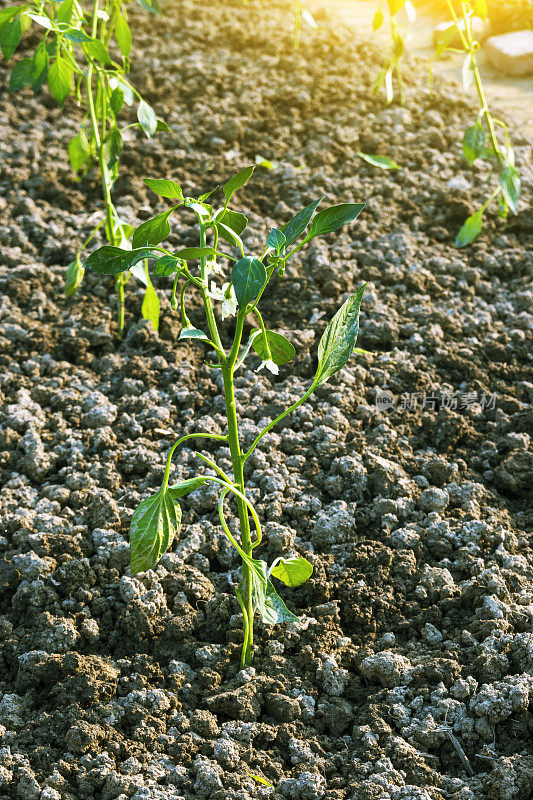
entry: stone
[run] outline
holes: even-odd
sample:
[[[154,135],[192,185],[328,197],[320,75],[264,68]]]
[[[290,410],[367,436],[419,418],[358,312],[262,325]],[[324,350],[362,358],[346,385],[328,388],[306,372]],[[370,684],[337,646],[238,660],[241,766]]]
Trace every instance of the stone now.
[[[509,76],[517,77],[533,73],[533,30],[522,30],[491,37],[485,42],[484,51],[489,61],[493,67]]]

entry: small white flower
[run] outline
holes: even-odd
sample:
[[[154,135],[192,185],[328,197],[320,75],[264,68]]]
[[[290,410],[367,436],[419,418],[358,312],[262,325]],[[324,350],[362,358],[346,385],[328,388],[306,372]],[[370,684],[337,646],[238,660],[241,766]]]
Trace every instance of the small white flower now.
[[[223,321],[226,317],[235,315],[237,310],[237,302],[233,286],[228,282],[224,283],[220,290],[213,280],[211,283],[211,288],[208,292],[209,297],[217,301],[222,301],[221,317]]]
[[[271,372],[276,375],[280,374],[279,373],[279,368],[277,364],[272,360],[268,359],[268,360],[262,362],[258,368],[254,371],[258,372],[266,367]]]
[[[234,288],[231,284],[225,283],[222,288],[225,289],[221,312],[222,321],[229,316],[234,316],[237,311],[237,301]]]
[[[222,274],[222,266],[217,263],[216,259],[211,259],[206,262],[206,275],[208,275],[212,272],[216,274]]]

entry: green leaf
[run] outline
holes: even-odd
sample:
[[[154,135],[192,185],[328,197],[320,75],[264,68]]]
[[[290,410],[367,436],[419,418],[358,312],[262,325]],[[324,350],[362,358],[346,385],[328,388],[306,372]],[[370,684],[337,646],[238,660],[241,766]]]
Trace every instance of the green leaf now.
[[[6,8],[0,9],[0,30],[14,17],[21,12],[26,10],[27,6],[14,6]]]
[[[87,136],[84,130],[81,130],[70,142],[68,146],[68,151],[69,159],[72,169],[76,172],[84,166],[90,156],[91,152]]]
[[[112,172],[115,166],[118,162],[123,149],[123,142],[121,133],[118,127],[114,125],[107,134],[103,142],[103,153],[108,169]]]
[[[181,508],[176,501],[177,492],[163,488],[140,503],[133,515],[130,528],[130,565],[131,573],[135,574],[153,568],[162,556],[170,547],[181,522]]]
[[[299,618],[288,610],[284,602],[277,593],[272,583],[268,581],[265,593],[262,599],[262,604],[256,604],[260,613],[263,622],[270,625],[291,622]]]
[[[363,209],[365,204],[358,204],[348,203],[346,204],[341,204],[323,210],[316,215],[312,221],[307,237],[309,239],[318,235],[324,235],[335,231],[354,220],[359,215]]]
[[[43,83],[42,76],[46,78],[48,70],[49,60],[49,55],[46,48],[46,41],[43,39],[37,47],[32,60],[32,70],[31,75],[34,91],[37,91],[36,86]]]
[[[157,121],[156,132],[167,132],[172,131],[172,129],[165,121],[160,118],[157,118]]]
[[[231,282],[234,287],[235,293],[239,306],[242,308],[255,299],[263,287],[267,279],[266,270],[262,262],[258,259],[253,257],[248,256],[243,258],[234,264],[231,275]]]
[[[270,359],[279,366],[289,363],[294,357],[295,353],[295,349],[291,342],[284,336],[273,331],[267,330],[266,333],[267,344],[265,341],[265,336],[262,331],[252,342],[252,347],[257,354],[264,360]],[[268,352],[267,343],[270,353]]]
[[[310,204],[300,211],[285,225],[281,229],[286,238],[286,246],[288,246],[304,232],[307,227],[316,208],[323,198],[322,197]]]
[[[247,776],[251,778],[261,784],[270,787],[274,787],[274,784],[267,780],[261,776],[253,773],[247,772],[246,771]]]
[[[190,478],[179,484],[169,487],[168,491],[174,501],[190,493],[200,487],[206,482],[204,477],[200,476],[201,477]]]
[[[194,328],[184,328],[179,335],[178,340],[189,339],[193,339],[200,340],[209,341],[209,338],[202,330]]]
[[[44,15],[36,14],[29,12],[25,15],[30,19],[34,21],[38,24],[48,30],[53,30],[54,26],[52,21],[49,16]]]
[[[313,574],[313,566],[304,557],[296,557],[287,559],[280,557],[275,561],[270,570],[270,575],[279,579],[286,585],[292,587],[296,587],[304,583]]]
[[[455,240],[455,246],[459,248],[465,247],[469,244],[478,236],[482,229],[483,223],[483,211],[480,209],[466,219],[458,233]]]
[[[180,250],[175,253],[176,257],[180,258],[186,261],[193,260],[198,260],[202,258],[210,258],[215,255],[215,251],[212,247],[206,246],[208,247],[191,247]]]
[[[71,296],[75,294],[81,283],[82,283],[85,271],[83,266],[79,257],[77,259],[69,263],[66,271],[64,288],[66,296]]]
[[[152,250],[148,248],[144,248],[133,250],[124,250],[120,248],[108,245],[105,245],[90,254],[85,263],[85,267],[101,274],[111,275],[115,275],[126,271],[143,259],[155,257]]]
[[[286,237],[284,233],[276,228],[272,228],[268,236],[266,241],[266,245],[274,249],[277,255],[281,254],[282,251],[286,242]]]
[[[359,312],[366,284],[363,284],[342,306],[331,320],[323,334],[318,347],[318,364],[317,371],[313,380],[313,386],[318,386],[323,384],[346,364],[354,349],[359,329]]]
[[[172,199],[178,199],[183,200],[183,193],[181,187],[175,181],[166,179],[144,179],[144,183],[158,195],[165,198]]]
[[[72,70],[68,62],[58,55],[56,59],[51,65],[48,70],[48,84],[51,92],[58,103],[62,106],[70,90]]]
[[[123,56],[127,57],[131,50],[132,40],[132,36],[130,28],[125,18],[119,13],[117,16],[115,23],[115,37]]]
[[[159,14],[161,11],[161,7],[158,0],[139,0],[140,5],[147,10],[155,14]]]
[[[239,247],[242,253],[244,250],[244,246],[242,241],[239,235],[230,228],[221,222],[217,222],[215,225],[220,237],[230,244],[234,246]]]
[[[379,9],[378,9],[375,14],[373,20],[372,27],[374,32],[381,28],[383,24],[384,20],[384,16],[381,10]]]
[[[379,168],[387,170],[394,170],[401,169],[401,166],[396,163],[387,156],[383,156],[368,154],[364,153],[360,151],[356,151],[358,156],[365,161],[370,164]]]
[[[181,268],[181,263],[179,259],[174,256],[164,255],[155,262],[153,269],[154,274],[158,277],[168,277]]]
[[[92,39],[84,45],[87,52],[93,59],[103,64],[109,64],[111,61],[108,51],[103,42],[96,39]]]
[[[141,99],[137,111],[137,118],[143,130],[148,138],[150,138],[155,134],[157,127],[157,117],[152,107],[145,101]]]
[[[255,165],[267,169],[272,170],[276,169],[277,163],[271,161],[260,155],[255,155]]]
[[[23,31],[20,17],[11,20],[4,24],[0,32],[0,47],[3,55],[6,60],[9,60],[16,50],[21,40]]]
[[[69,23],[71,19],[74,6],[74,0],[63,0],[57,7],[56,18],[58,23],[67,24]]]
[[[122,89],[117,86],[113,91],[110,98],[110,106],[115,118],[118,116],[121,110],[124,103],[124,93]]]
[[[477,122],[475,124],[467,129],[464,134],[462,144],[462,148],[464,156],[469,165],[472,166],[476,159],[481,156],[484,147],[485,139],[485,132],[483,126]]]
[[[94,41],[81,29],[74,28],[65,32],[65,38],[75,43],[84,43]]]
[[[245,215],[239,212],[235,212],[227,208],[217,219],[217,222],[221,222],[233,231],[240,236],[247,227],[248,221]]]
[[[29,58],[25,58],[16,63],[11,72],[9,83],[9,92],[12,93],[32,84],[32,69],[33,61]]]
[[[518,172],[514,166],[508,165],[501,171],[499,180],[503,195],[509,207],[514,212],[512,213],[517,214],[517,202],[520,195],[521,185],[520,177]]]
[[[232,196],[236,191],[244,186],[251,177],[254,171],[255,166],[248,166],[242,170],[226,182],[223,187],[224,194],[226,198],[226,206]]]
[[[402,7],[404,5],[405,1],[406,0],[387,0],[388,3],[391,16],[395,15]]]
[[[141,308],[141,314],[143,318],[150,321],[155,331],[158,331],[159,325],[160,302],[156,291],[152,285],[148,284],[145,290],[145,294]]]
[[[168,237],[170,233],[170,227],[168,218],[175,209],[175,206],[163,212],[155,217],[148,220],[143,223],[134,231],[132,244],[133,248],[143,247],[149,245],[157,245]]]

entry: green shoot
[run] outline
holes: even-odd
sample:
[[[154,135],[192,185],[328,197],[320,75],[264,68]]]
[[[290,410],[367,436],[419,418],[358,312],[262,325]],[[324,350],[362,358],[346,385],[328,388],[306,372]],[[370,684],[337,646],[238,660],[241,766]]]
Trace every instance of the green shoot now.
[[[451,0],[446,0],[455,25],[446,30],[437,47],[434,59],[446,52],[462,53],[464,57],[462,71],[463,87],[466,92],[474,84],[479,100],[480,109],[473,125],[465,131],[462,143],[462,153],[470,167],[479,159],[488,161],[496,170],[499,177],[498,184],[480,208],[467,218],[456,236],[455,243],[458,248],[467,246],[479,235],[483,227],[483,214],[494,199],[498,204],[500,217],[506,219],[510,209],[516,215],[521,186],[519,173],[515,165],[515,155],[511,144],[509,130],[504,122],[494,117],[490,111],[477,60],[477,56],[480,46],[473,34],[473,17],[477,16],[486,20],[487,12],[484,0],[475,0],[475,2],[462,2],[462,17],[458,18]],[[460,38],[460,49],[450,47],[449,43],[455,34]],[[498,140],[497,127],[503,133],[504,145]]]
[[[393,103],[394,95],[394,78],[396,78],[400,105],[404,103],[402,64],[402,58],[404,54],[407,33],[405,28],[398,23],[398,14],[403,8],[405,12],[407,21],[412,22],[417,17],[413,4],[408,0],[387,0],[389,14],[390,36],[390,47],[382,68],[375,82],[373,90],[376,95],[382,87],[384,87],[387,104]],[[374,16],[373,23],[374,32],[381,28],[385,20],[382,8],[381,0]]]
[[[137,127],[150,137],[167,127],[128,80],[132,40],[125,0],[93,0],[89,9],[85,10],[75,0],[33,0],[32,4],[3,8],[0,17],[0,44],[4,58],[8,61],[18,48],[24,33],[35,23],[42,34],[32,56],[23,58],[15,64],[10,75],[9,88],[11,93],[30,86],[36,95],[47,83],[50,92],[61,107],[70,96],[83,113],[79,129],[68,145],[69,161],[74,172],[84,174],[95,164],[99,168],[105,213],[68,267],[65,278],[65,291],[68,296],[74,294],[83,282],[82,252],[103,225],[108,244],[124,248],[128,246],[132,231],[130,226],[121,221],[112,200],[112,188],[117,178],[123,145],[123,131],[133,125],[120,125],[119,118],[124,108],[137,104]],[[158,329],[159,303],[147,270],[142,264],[133,271],[118,274],[116,279],[118,328],[121,335],[124,329],[124,285],[132,273],[147,287],[142,313]],[[140,0],[141,5],[156,13],[160,7],[155,0]]]
[[[257,612],[265,624],[285,623],[296,619],[277,592],[273,580],[297,588],[312,575],[312,565],[302,556],[277,558],[271,565],[253,555],[262,540],[261,521],[246,493],[244,466],[265,435],[345,365],[355,349],[364,284],[344,302],[324,331],[318,347],[318,362],[315,376],[303,396],[264,427],[247,450],[243,450],[239,433],[234,381],[235,374],[250,356],[261,360],[260,366],[275,374],[295,356],[295,348],[287,338],[267,328],[258,305],[273,279],[283,274],[288,260],[316,236],[331,234],[357,218],[364,204],[346,203],[316,212],[320,198],[300,211],[280,229],[271,229],[261,255],[246,255],[241,235],[248,224],[245,215],[228,207],[234,195],[250,178],[255,168],[250,165],[223,184],[224,202],[218,209],[206,202],[207,194],[199,198],[184,197],[178,184],[169,180],[146,180],[147,185],[161,196],[172,199],[173,206],[135,229],[132,250],[115,246],[100,247],[87,258],[85,267],[105,275],[122,275],[141,261],[149,260],[155,275],[173,279],[173,306],[181,316],[182,330],[179,339],[198,343],[215,357],[210,366],[221,371],[227,423],[224,435],[200,431],[179,438],[170,449],[160,490],[142,501],[133,515],[130,531],[131,570],[133,574],[153,568],[170,547],[181,523],[180,498],[209,482],[215,484],[219,490],[218,515],[223,530],[242,561],[242,579],[235,591],[243,615],[242,665],[252,663],[254,618]],[[196,438],[214,441],[229,452],[233,475],[228,475],[215,460],[197,452],[197,456],[210,468],[177,485],[171,484],[171,466],[174,453],[181,444]],[[199,226],[198,246],[169,251],[162,243],[169,237],[171,215],[177,211],[193,211]],[[191,288],[200,292],[206,323],[199,328],[192,326],[187,311]],[[226,518],[230,503],[236,503],[240,534],[233,533]],[[227,318],[234,318],[228,344],[220,333],[228,334],[228,325],[219,326]],[[227,243],[236,256],[223,249]],[[249,327],[246,342],[245,325]]]

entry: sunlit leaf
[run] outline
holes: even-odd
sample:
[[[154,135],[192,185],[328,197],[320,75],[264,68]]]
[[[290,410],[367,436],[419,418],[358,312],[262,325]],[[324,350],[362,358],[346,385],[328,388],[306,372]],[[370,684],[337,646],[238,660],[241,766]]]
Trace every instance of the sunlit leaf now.
[[[517,202],[519,198],[521,189],[521,183],[519,174],[515,167],[511,165],[508,165],[501,171],[499,180],[503,195],[509,207],[515,215],[517,212]]]
[[[281,229],[286,238],[286,246],[288,246],[304,232],[308,225],[318,205],[323,198],[321,197],[301,210],[285,225]]]
[[[319,235],[324,235],[336,231],[341,227],[351,222],[360,214],[363,209],[365,204],[359,204],[348,203],[337,205],[321,211],[314,217],[311,223],[308,234],[308,239]]]
[[[284,233],[280,230],[272,228],[268,236],[266,241],[266,245],[274,249],[278,256],[282,251],[286,242],[286,237]]]
[[[359,327],[359,312],[366,285],[365,283],[359,290],[350,297],[337,312],[328,325],[321,338],[318,349],[318,366],[313,382],[313,386],[319,386],[325,382],[345,365],[353,352],[357,338]]]
[[[156,133],[157,125],[157,118],[153,108],[145,101],[141,99],[137,111],[137,118],[143,130],[148,138],[150,138]]]
[[[162,556],[170,547],[181,522],[181,508],[176,499],[176,493],[162,487],[159,491],[142,501],[133,514],[130,529],[130,565],[131,573],[135,574],[153,568]]]
[[[357,155],[366,162],[374,166],[387,170],[394,170],[401,169],[401,166],[388,157],[363,153],[362,151],[357,151]]]
[[[194,328],[184,328],[179,335],[178,340],[191,339],[209,341],[209,338],[202,330]]]
[[[152,218],[147,220],[134,230],[132,245],[135,248],[144,247],[148,245],[156,245],[165,240],[170,235],[170,227],[168,218],[175,208],[173,207]]]
[[[257,354],[264,360],[270,359],[279,366],[289,363],[294,357],[295,353],[295,349],[291,342],[284,336],[273,331],[267,330],[265,343],[265,336],[262,331],[259,335],[254,338],[252,342],[252,347]]]
[[[482,210],[479,210],[467,218],[456,236],[455,243],[456,247],[461,248],[466,246],[469,244],[478,236],[482,229],[483,223],[483,214]]]
[[[72,169],[76,172],[82,168],[90,157],[91,152],[89,143],[86,132],[82,129],[76,136],[71,139],[68,146],[68,151],[69,159]]]
[[[224,194],[226,198],[227,203],[236,191],[244,186],[251,177],[254,171],[254,166],[248,166],[242,170],[226,182],[223,187]]]
[[[85,262],[85,267],[100,274],[115,275],[128,270],[144,258],[150,258],[155,257],[151,249],[145,248],[130,250],[125,250],[117,247],[105,245],[91,253]]]
[[[115,37],[123,56],[127,57],[130,53],[132,42],[132,36],[130,28],[125,18],[118,12],[115,22]]]
[[[146,287],[145,294],[141,308],[141,314],[143,318],[150,321],[155,331],[158,331],[159,325],[160,301],[156,291],[152,285],[148,284]]]
[[[483,126],[477,122],[475,124],[467,129],[464,134],[462,144],[463,155],[471,167],[476,159],[482,155],[485,139],[485,132]]]
[[[231,281],[233,285],[238,304],[242,308],[255,299],[265,284],[267,276],[265,266],[259,259],[247,256],[243,258],[234,264],[231,275]]]
[[[280,557],[275,561],[270,570],[270,575],[280,580],[286,585],[292,587],[296,587],[304,583],[313,574],[313,567],[308,560],[302,557],[297,557],[285,559]]]
[[[144,183],[158,195],[165,198],[172,199],[183,199],[183,193],[179,184],[172,180],[166,179],[144,179]]]
[[[71,84],[72,69],[66,60],[62,58],[58,55],[55,60],[48,69],[48,84],[51,92],[58,103],[62,106],[70,90]]]

